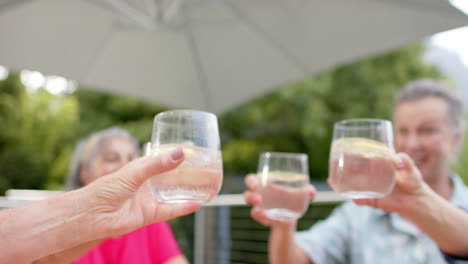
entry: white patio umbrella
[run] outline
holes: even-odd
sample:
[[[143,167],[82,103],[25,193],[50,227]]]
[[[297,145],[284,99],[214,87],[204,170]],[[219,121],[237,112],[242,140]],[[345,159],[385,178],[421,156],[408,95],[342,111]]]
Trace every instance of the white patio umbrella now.
[[[434,33],[461,26],[468,25],[468,17],[451,6],[447,1],[435,0],[219,0],[154,0],[88,0],[0,0],[0,64],[16,70],[27,69],[74,79],[90,87],[134,96],[171,106],[209,110],[218,113],[222,112],[244,101],[286,83],[359,58],[377,54],[423,38]]]

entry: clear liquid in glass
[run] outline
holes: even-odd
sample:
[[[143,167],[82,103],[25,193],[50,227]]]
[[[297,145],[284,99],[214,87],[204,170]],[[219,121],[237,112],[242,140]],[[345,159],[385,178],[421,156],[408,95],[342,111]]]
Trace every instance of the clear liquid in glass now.
[[[393,160],[394,150],[386,145],[380,142],[364,138],[341,138],[333,142],[330,157],[330,171],[329,184],[333,189],[344,197],[353,199],[380,198],[388,194],[393,188],[395,181],[395,173],[392,158]]]
[[[165,144],[153,148],[152,155],[156,155],[160,153],[173,150],[178,147],[184,148],[185,158],[184,162],[175,169],[171,171],[155,176],[151,178],[152,190],[158,201],[165,203],[181,203],[189,201],[197,201],[205,203],[213,199],[219,192],[221,188],[223,175],[221,153],[219,150],[182,144]]]
[[[260,185],[257,192],[262,196],[262,202],[261,207],[270,219],[280,220],[297,219],[301,217],[305,212],[308,206],[309,201],[308,194],[308,188],[309,181],[307,175],[296,173],[276,171],[271,171],[265,175],[259,174]]]

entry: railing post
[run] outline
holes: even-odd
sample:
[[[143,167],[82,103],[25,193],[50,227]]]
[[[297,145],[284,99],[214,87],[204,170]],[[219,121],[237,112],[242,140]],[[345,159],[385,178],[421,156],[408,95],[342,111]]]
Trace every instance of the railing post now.
[[[195,213],[194,234],[194,264],[204,264],[205,242],[205,228],[206,208],[202,208]]]

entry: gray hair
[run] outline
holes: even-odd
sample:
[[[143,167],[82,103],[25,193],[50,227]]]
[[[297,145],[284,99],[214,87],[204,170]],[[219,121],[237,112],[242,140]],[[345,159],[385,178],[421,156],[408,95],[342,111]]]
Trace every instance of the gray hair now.
[[[455,95],[451,90],[451,87],[446,83],[429,79],[419,79],[408,84],[397,94],[395,103],[398,105],[405,102],[413,101],[423,99],[429,97],[434,97],[439,98],[443,100],[447,103],[448,108],[448,112],[452,128],[460,132],[463,128],[464,122],[463,113],[464,115],[463,103],[460,98]]]
[[[69,171],[66,182],[66,188],[70,190],[80,188],[84,186],[80,176],[82,168],[86,168],[97,155],[105,143],[106,143],[111,139],[117,137],[128,139],[134,146],[138,153],[138,141],[126,131],[120,128],[114,127],[92,133],[78,142],[76,146],[70,162]]]

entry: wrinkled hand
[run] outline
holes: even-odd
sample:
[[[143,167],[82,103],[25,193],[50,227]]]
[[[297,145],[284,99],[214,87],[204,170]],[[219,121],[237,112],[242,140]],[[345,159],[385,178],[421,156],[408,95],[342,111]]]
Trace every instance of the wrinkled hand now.
[[[153,176],[172,170],[182,163],[185,157],[181,147],[169,153],[163,153],[155,157],[143,157],[135,160],[129,163],[125,166],[112,174],[102,177],[82,189],[85,193],[86,198],[92,203],[91,219],[92,223],[87,223],[94,225],[94,231],[98,239],[104,236],[114,236],[130,232],[140,227],[156,222],[164,221],[188,214],[198,210],[201,206],[199,202],[189,202],[181,204],[158,204],[150,189],[148,179]]]
[[[394,163],[396,174],[396,180],[394,188],[390,194],[380,199],[355,199],[354,202],[359,205],[365,205],[380,209],[389,212],[405,213],[409,210],[411,210],[411,206],[416,199],[425,194],[425,192],[430,191],[430,187],[425,183],[420,172],[410,157],[404,153],[398,153],[395,158]]]
[[[251,210],[251,217],[255,220],[263,225],[268,226],[290,226],[296,224],[297,220],[273,220],[269,218],[264,211],[260,206],[262,203],[262,196],[256,192],[258,187],[258,182],[256,174],[250,174],[245,177],[245,183],[248,189],[248,190],[244,192],[244,198],[247,203],[253,206]],[[312,200],[314,199],[316,193],[315,188],[311,185],[309,185],[309,199]]]

